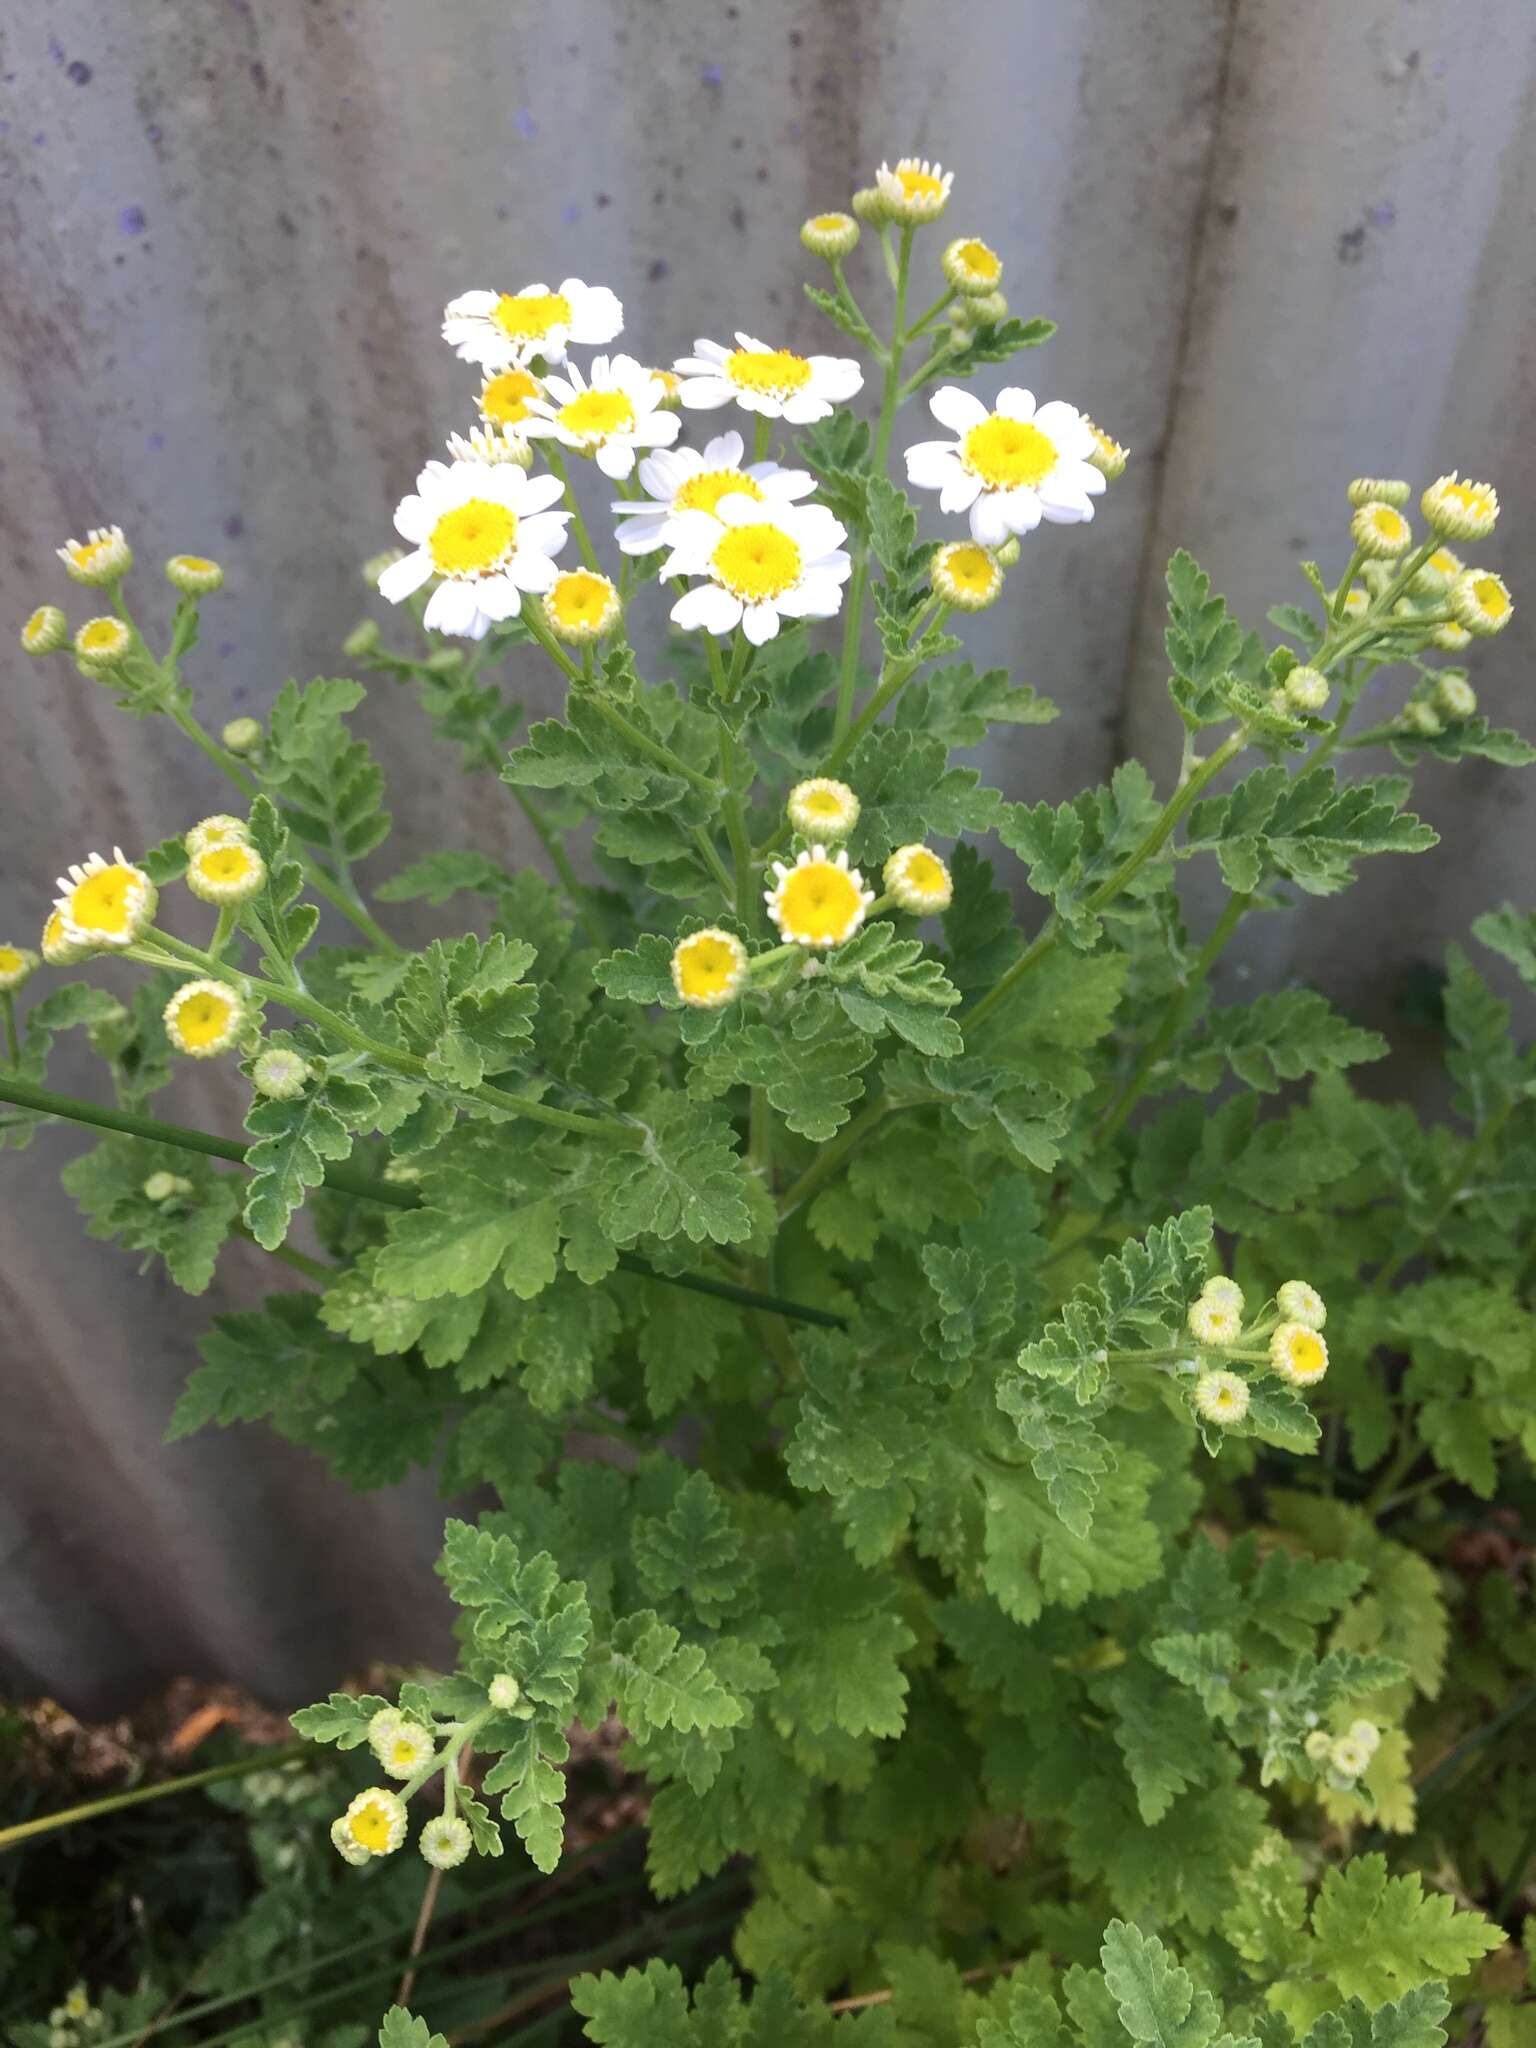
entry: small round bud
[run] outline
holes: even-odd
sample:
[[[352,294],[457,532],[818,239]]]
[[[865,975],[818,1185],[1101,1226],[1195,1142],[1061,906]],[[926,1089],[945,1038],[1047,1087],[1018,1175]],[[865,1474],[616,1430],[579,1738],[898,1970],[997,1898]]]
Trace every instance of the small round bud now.
[[[1007,316],[1010,304],[1002,291],[994,291],[983,295],[968,296],[960,299],[951,310],[951,323],[966,332],[985,326],[998,326]]]
[[[444,647],[436,650],[428,657],[425,666],[429,672],[436,674],[445,674],[452,673],[463,665],[464,657],[458,648]]]
[[[1379,560],[1395,559],[1403,554],[1412,543],[1412,528],[1402,512],[1384,501],[1371,501],[1358,507],[1351,517],[1350,531],[1357,548],[1368,557]]]
[[[1457,670],[1446,670],[1435,679],[1432,701],[1435,707],[1446,720],[1453,723],[1465,721],[1476,713],[1478,699],[1475,690],[1463,673]]]
[[[1346,1732],[1349,1740],[1359,1745],[1369,1757],[1374,1755],[1380,1746],[1381,1734],[1375,1723],[1365,1719],[1356,1719]]]
[[[1407,481],[1395,479],[1366,478],[1355,478],[1347,487],[1348,500],[1352,506],[1361,507],[1373,502],[1380,502],[1400,509],[1407,504],[1411,495],[1411,486]]]
[[[850,254],[857,245],[861,234],[859,223],[852,215],[840,212],[831,212],[812,217],[804,222],[800,230],[800,243],[809,252],[831,262],[838,261]]]
[[[622,609],[617,588],[608,577],[583,568],[559,573],[542,601],[546,623],[556,639],[568,645],[589,646],[601,638],[617,623]]]
[[[293,1050],[271,1046],[259,1055],[252,1069],[252,1082],[257,1092],[262,1096],[278,1100],[292,1100],[302,1096],[314,1073],[310,1062]]]
[[[24,651],[33,656],[42,656],[58,651],[69,643],[69,630],[67,618],[61,609],[52,605],[42,605],[32,613],[21,630],[20,643]]]
[[[1201,1298],[1231,1310],[1240,1320],[1245,1311],[1245,1296],[1242,1287],[1232,1278],[1225,1276],[1213,1276],[1203,1285]]]
[[[124,622],[109,614],[86,620],[76,632],[73,645],[77,659],[83,671],[94,678],[107,675],[119,666],[132,649],[132,633]]]
[[[1085,459],[1109,481],[1116,481],[1124,472],[1131,452],[1085,415],[1084,422],[1094,438],[1094,445]]]
[[[946,280],[955,291],[968,296],[985,296],[999,289],[1003,270],[1002,260],[987,244],[976,238],[960,238],[947,245],[941,258],[941,269]]]
[[[264,735],[260,721],[251,717],[240,717],[226,723],[221,732],[221,742],[227,751],[240,757],[247,757],[253,754],[260,748]]]
[[[1303,715],[1315,715],[1321,713],[1328,704],[1331,687],[1325,675],[1315,668],[1307,665],[1297,665],[1287,674],[1282,689],[1287,707]]]
[[[1443,595],[1466,566],[1451,548],[1442,546],[1434,551],[1412,576],[1407,587],[1409,594],[1418,597],[1434,598]]]
[[[853,831],[860,814],[860,801],[850,786],[834,778],[818,777],[799,782],[790,792],[785,806],[789,821],[797,833],[807,841],[841,842]]]
[[[114,1060],[124,1051],[135,1035],[131,1014],[122,1003],[115,1003],[110,1009],[95,1019],[87,1028],[89,1042],[98,1055],[109,1060]]]
[[[40,966],[40,956],[35,950],[6,943],[0,943],[0,993],[9,993],[22,986]]]
[[[223,587],[224,571],[218,563],[206,557],[190,554],[177,554],[165,563],[165,575],[173,586],[185,594],[200,596],[214,592]]]
[[[378,644],[381,636],[378,624],[369,618],[359,622],[350,630],[341,643],[341,650],[348,659],[362,659],[372,652]]]
[[[398,547],[389,547],[368,558],[361,566],[360,572],[362,579],[369,587],[377,589],[380,578],[387,568],[404,558],[405,551]]]
[[[1364,588],[1357,584],[1353,586],[1346,592],[1343,605],[1343,615],[1348,618],[1360,619],[1369,611],[1371,601],[1370,596]]]
[[[267,873],[264,861],[254,846],[244,839],[231,839],[217,844],[205,845],[189,856],[185,879],[191,893],[203,901],[220,906],[239,904],[255,896],[265,885]]]
[[[991,605],[1001,593],[1004,580],[1003,570],[993,553],[973,541],[944,543],[935,553],[930,564],[930,579],[934,593],[950,608],[977,612]]]
[[[1458,653],[1463,651],[1471,644],[1472,636],[1458,621],[1451,619],[1438,622],[1430,633],[1429,644],[1441,651]]]
[[[1005,570],[1016,566],[1021,556],[1021,543],[1018,535],[1011,533],[992,551],[995,560]]]
[[[915,916],[934,914],[948,908],[953,898],[953,881],[947,865],[925,845],[917,843],[898,848],[886,861],[883,872],[884,887],[900,908]]]
[[[1468,568],[1458,575],[1450,585],[1447,595],[1447,602],[1455,621],[1474,637],[1487,637],[1502,631],[1509,622],[1514,608],[1508,587],[1498,575],[1484,569]]]
[[[1350,1735],[1335,1737],[1330,1746],[1329,1757],[1330,1773],[1351,1786],[1366,1770],[1371,1760],[1370,1752]]]
[[[1233,1306],[1230,1300],[1204,1294],[1189,1307],[1186,1327],[1199,1344],[1221,1347],[1231,1346],[1239,1340],[1242,1324],[1241,1306]]]
[[[1303,1745],[1306,1756],[1315,1763],[1322,1763],[1328,1759],[1332,1748],[1333,1738],[1327,1731],[1321,1728],[1315,1728],[1307,1734]]]
[[[386,1182],[399,1185],[409,1185],[419,1182],[422,1176],[421,1168],[407,1160],[391,1159],[384,1165],[382,1177]]]
[[[120,581],[132,567],[133,556],[120,526],[89,529],[87,541],[82,543],[72,540],[56,551],[72,581],[90,587],[108,587]]]
[[[1404,705],[1401,715],[1402,722],[1410,732],[1423,737],[1436,737],[1443,731],[1443,721],[1433,705],[1425,699],[1417,698],[1411,700]]]
[[[1197,1412],[1207,1420],[1224,1427],[1241,1421],[1248,1411],[1251,1398],[1248,1383],[1240,1375],[1227,1371],[1209,1371],[1201,1374],[1196,1381],[1192,1397]]]
[[[1285,1320],[1302,1324],[1314,1330],[1323,1330],[1327,1320],[1327,1308],[1320,1294],[1305,1281],[1289,1280],[1277,1290],[1276,1304],[1280,1314]]]
[[[172,1049],[194,1059],[212,1058],[232,1048],[246,1023],[246,1004],[231,986],[213,979],[189,981],[176,991],[164,1008],[162,1020]]]
[[[515,1676],[503,1673],[493,1677],[487,1689],[490,1704],[499,1711],[509,1711],[517,1707],[522,1697],[522,1687]]]
[[[143,1182],[141,1192],[145,1199],[159,1206],[176,1199],[193,1193],[194,1187],[190,1180],[165,1170],[151,1173]]]
[[[1497,521],[1499,504],[1496,490],[1488,483],[1460,480],[1455,471],[1438,479],[1424,491],[1421,502],[1424,517],[1436,534],[1452,540],[1477,540],[1492,532]]]
[[[1311,1387],[1322,1379],[1328,1370],[1328,1347],[1320,1332],[1295,1320],[1281,1323],[1270,1338],[1269,1355],[1271,1368],[1278,1377],[1297,1388]]]
[[[857,219],[875,228],[886,225],[892,217],[883,195],[877,187],[858,189],[852,196],[851,207]]]
[[[424,1823],[419,1838],[419,1848],[424,1859],[435,1869],[451,1869],[463,1863],[470,1852],[473,1837],[468,1823],[460,1817],[440,1815]]]
[[[249,829],[246,821],[230,814],[213,814],[200,821],[184,835],[184,844],[189,856],[195,856],[209,847],[231,843],[246,843],[249,838]]]

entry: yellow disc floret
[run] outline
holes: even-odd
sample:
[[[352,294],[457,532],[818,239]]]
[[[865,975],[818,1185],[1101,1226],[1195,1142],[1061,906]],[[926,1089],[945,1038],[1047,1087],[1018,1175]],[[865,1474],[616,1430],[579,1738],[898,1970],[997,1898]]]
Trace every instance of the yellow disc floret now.
[[[953,173],[945,173],[939,163],[913,157],[898,159],[894,169],[882,162],[876,174],[876,188],[890,218],[908,225],[917,225],[939,218],[947,205],[953,183]]]
[[[1206,1371],[1196,1381],[1192,1398],[1199,1415],[1223,1427],[1241,1421],[1248,1411],[1251,1396],[1247,1382],[1237,1374],[1227,1371]]]
[[[612,435],[630,432],[636,425],[635,407],[630,397],[623,391],[610,389],[586,389],[560,407],[554,416],[557,424],[578,441],[595,445]]]
[[[35,950],[6,943],[0,943],[0,993],[8,993],[20,987],[39,966],[39,956]]]
[[[453,578],[474,578],[491,574],[510,558],[515,545],[518,517],[508,506],[493,499],[472,498],[437,517],[426,543],[434,569],[442,576]]]
[[[20,643],[24,651],[36,657],[59,651],[69,642],[68,619],[60,608],[50,605],[39,606],[29,617],[20,633]]]
[[[335,1841],[339,1829],[363,1854],[363,1858],[385,1856],[394,1852],[405,1838],[407,1827],[406,1807],[398,1796],[384,1787],[372,1787],[356,1795],[332,1831]]]
[[[860,813],[860,801],[850,786],[834,778],[818,777],[802,781],[791,790],[785,807],[792,827],[806,840],[841,841],[852,832]]]
[[[491,316],[497,328],[512,341],[522,344],[544,340],[558,327],[569,326],[572,319],[572,306],[564,294],[556,292],[528,292],[520,294],[503,294],[498,299]]]
[[[801,580],[802,556],[797,542],[777,524],[764,520],[729,528],[714,548],[711,561],[713,578],[745,604],[756,604],[785,594]]]
[[[557,639],[572,645],[590,645],[611,629],[620,616],[620,600],[616,586],[604,575],[583,569],[561,573],[542,600],[546,621]]]
[[[247,840],[232,839],[221,843],[206,846],[190,857],[186,873],[187,887],[201,900],[219,905],[239,903],[257,894],[266,882],[266,868],[262,857]]]
[[[152,920],[158,899],[157,890],[145,872],[127,860],[121,849],[116,849],[110,862],[94,851],[84,863],[72,865],[66,876],[59,878],[60,895],[55,904],[64,937],[70,944],[90,951],[100,948],[123,948],[133,944]]]
[[[861,872],[849,866],[846,850],[840,850],[834,858],[821,843],[802,851],[792,867],[776,861],[771,866],[776,885],[765,892],[765,903],[783,941],[815,949],[838,946],[855,936],[875,896],[865,886]]]
[[[672,512],[701,511],[714,516],[721,500],[728,495],[742,495],[760,503],[766,497],[759,483],[745,472],[733,467],[701,471],[686,480],[679,488],[672,501]]]
[[[940,264],[947,282],[959,293],[983,295],[998,288],[1003,272],[1003,261],[985,242],[973,237],[952,241],[943,252]]]
[[[1509,622],[1515,606],[1507,586],[1499,576],[1488,570],[1470,568],[1461,572],[1450,585],[1447,601],[1456,621],[1472,636],[1487,636],[1501,632]]]
[[[244,1005],[234,989],[216,980],[196,980],[183,985],[168,1002],[162,1014],[166,1032],[174,1049],[192,1058],[208,1058],[223,1053],[235,1043],[245,1019]]]
[[[809,360],[788,350],[754,351],[738,348],[728,353],[722,366],[723,372],[729,381],[742,391],[782,399],[802,389],[811,381],[812,369]]]
[[[746,982],[748,955],[740,939],[720,928],[705,928],[690,934],[678,943],[671,960],[671,976],[677,995],[690,1007],[718,1009],[732,1001]]]
[[[56,551],[72,580],[85,586],[105,587],[119,582],[132,566],[133,556],[120,526],[89,529],[87,540],[82,543],[72,539]]]
[[[966,431],[961,446],[961,460],[965,468],[980,478],[989,489],[1007,490],[1022,486],[1033,488],[1043,482],[1056,466],[1060,455],[1050,436],[1035,423],[995,414]]]
[[[1352,538],[1361,554],[1372,560],[1388,560],[1402,555],[1412,542],[1412,529],[1402,512],[1384,501],[1369,501],[1357,508],[1351,518],[1350,527]]]
[[[985,608],[995,601],[1003,586],[1003,571],[993,552],[974,542],[955,542],[943,545],[936,551],[930,566],[930,579],[934,592],[951,608],[973,611]]]
[[[196,855],[208,847],[236,841],[244,843],[249,841],[249,829],[246,821],[230,814],[213,814],[203,819],[184,835],[184,843],[189,855]]]
[[[807,220],[800,229],[800,241],[806,249],[830,262],[838,261],[852,252],[859,240],[861,231],[857,220],[847,213],[833,212],[815,216]]]
[[[543,388],[539,379],[525,368],[515,366],[500,371],[486,379],[480,392],[478,405],[482,420],[488,425],[501,428],[518,426],[531,416],[529,401],[541,397]]]
[[[1318,1331],[1299,1321],[1287,1321],[1280,1324],[1270,1339],[1269,1353],[1272,1369],[1282,1379],[1299,1388],[1309,1387],[1324,1378],[1328,1367],[1328,1351],[1326,1341]]]
[[[949,870],[943,861],[923,844],[905,845],[891,854],[884,866],[883,879],[886,889],[900,907],[914,915],[932,914],[947,908],[952,900],[953,886]]]
[[[74,650],[82,668],[94,675],[103,675],[116,667],[132,649],[132,635],[128,626],[117,617],[103,615],[84,622],[74,636]]]
[[[39,942],[39,949],[45,962],[52,966],[71,965],[86,957],[95,949],[91,946],[71,940],[67,933],[62,913],[56,909],[47,917]]]
[[[218,563],[208,558],[192,554],[179,554],[169,558],[165,565],[166,577],[173,586],[184,593],[194,595],[208,594],[219,589],[224,582],[224,571]]]

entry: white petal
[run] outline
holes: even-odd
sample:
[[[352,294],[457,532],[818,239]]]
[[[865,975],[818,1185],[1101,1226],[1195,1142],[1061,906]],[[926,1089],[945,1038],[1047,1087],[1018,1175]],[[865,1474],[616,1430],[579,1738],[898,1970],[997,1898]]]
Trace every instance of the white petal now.
[[[665,516],[653,511],[645,517],[628,520],[616,529],[616,539],[621,552],[627,555],[641,555],[655,551],[667,543]]]
[[[644,458],[638,466],[638,478],[647,495],[661,504],[670,504],[691,471],[690,459],[696,455],[694,450],[659,449]]]
[[[396,531],[404,538],[415,544],[426,539],[436,521],[436,516],[432,509],[420,495],[413,494],[402,499],[396,509],[394,521]]]
[[[623,326],[623,307],[616,294],[608,287],[588,287],[575,280],[568,280],[561,287],[562,294],[572,301],[571,338],[584,345],[603,344],[619,336]]]
[[[615,480],[619,480],[630,475],[635,463],[634,447],[626,441],[607,441],[596,450],[595,458],[597,466],[604,474]]]
[[[740,466],[744,452],[744,443],[741,434],[733,429],[709,439],[703,451],[702,467],[706,469],[727,468],[734,469]]]
[[[905,452],[905,458],[908,480],[922,488],[940,489],[956,474],[963,474],[956,445],[946,441],[930,441],[911,445]]]
[[[540,593],[548,591],[552,586],[559,572],[550,556],[530,546],[517,548],[502,575],[519,589]]]
[[[833,406],[827,399],[816,397],[806,391],[789,398],[780,408],[783,419],[792,424],[808,424],[830,415]]]
[[[525,518],[520,522],[517,537],[518,547],[526,546],[540,553],[551,555],[557,554],[566,540],[570,514],[544,512]]]
[[[1002,416],[1025,422],[1033,420],[1035,411],[1035,401],[1032,393],[1021,387],[1007,387],[998,393],[995,409]]]
[[[682,427],[677,414],[658,410],[641,416],[629,436],[634,445],[640,447],[665,447],[675,441]]]
[[[542,473],[536,476],[525,473],[512,466],[504,466],[510,468],[511,474],[521,480],[519,495],[515,501],[515,509],[524,516],[537,514],[558,503],[565,493],[565,486],[559,478],[549,473]]]
[[[842,597],[842,587],[837,579],[809,571],[797,586],[778,600],[779,609],[786,617],[831,618],[839,610]]]
[[[856,394],[863,385],[862,370],[856,360],[820,355],[809,357],[812,373],[811,389],[819,396],[839,402]]]
[[[729,403],[734,395],[734,387],[723,378],[701,375],[685,376],[679,388],[679,401],[686,409],[714,409]]]
[[[388,566],[379,576],[377,587],[380,595],[389,602],[398,603],[416,591],[433,574],[433,562],[426,548],[421,548]]]
[[[984,546],[997,546],[1006,538],[1011,530],[1003,505],[1004,494],[993,491],[980,494],[970,508],[970,526],[973,538]]]
[[[469,316],[487,317],[494,312],[499,296],[495,291],[476,289],[459,295],[449,302],[445,309],[445,319]]]
[[[469,632],[479,608],[474,591],[466,582],[444,581],[430,596],[424,614],[424,623],[430,629],[457,635],[465,635]]]
[[[981,479],[957,465],[946,480],[940,492],[940,510],[947,513],[955,513],[967,510],[983,495],[984,488]]]
[[[515,580],[507,574],[485,579],[473,587],[479,612],[489,620],[497,622],[519,614],[522,606],[521,592]]]
[[[722,497],[716,504],[714,518],[722,525],[730,527],[762,523],[763,511],[759,501],[743,493],[734,491]]]
[[[1079,456],[1094,446],[1092,434],[1087,428],[1080,411],[1066,402],[1057,400],[1041,405],[1034,416],[1034,422],[1055,441],[1063,453]]]
[[[973,394],[957,386],[945,386],[936,391],[929,400],[930,413],[942,424],[961,435],[982,422],[989,416],[986,406]]]
[[[1037,491],[1044,517],[1056,523],[1072,523],[1090,520],[1093,515],[1093,508],[1086,493],[1059,474],[1054,474],[1039,485]]]
[[[774,463],[752,464],[747,473],[753,476],[768,497],[788,502],[807,496],[817,488],[817,479],[808,471],[781,469]]]
[[[705,582],[685,593],[672,608],[671,619],[685,630],[703,630],[720,636],[731,632],[740,621],[742,613],[741,601],[717,585]]]
[[[742,619],[743,629],[749,642],[755,646],[761,645],[777,636],[779,629],[779,614],[773,605],[765,603],[746,607]]]

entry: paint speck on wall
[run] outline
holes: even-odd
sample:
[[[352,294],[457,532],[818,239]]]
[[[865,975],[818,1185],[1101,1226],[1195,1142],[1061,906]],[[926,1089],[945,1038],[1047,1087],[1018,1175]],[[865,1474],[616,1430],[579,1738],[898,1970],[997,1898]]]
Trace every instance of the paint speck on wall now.
[[[66,66],[66,76],[79,87],[89,83],[93,74],[91,67],[82,60],[76,59]]]
[[[531,139],[537,134],[537,125],[529,108],[525,106],[517,109],[513,116],[513,125],[517,132],[526,139]]]
[[[127,235],[135,236],[143,234],[147,228],[147,218],[142,208],[136,205],[130,205],[121,210],[118,217],[118,224],[121,232]]]
[[[722,86],[724,73],[721,65],[714,63],[706,63],[701,68],[700,76],[703,83],[708,86],[717,87]]]
[[[573,201],[566,204],[562,210],[561,217],[562,225],[573,226],[580,220],[582,210],[579,204]]]

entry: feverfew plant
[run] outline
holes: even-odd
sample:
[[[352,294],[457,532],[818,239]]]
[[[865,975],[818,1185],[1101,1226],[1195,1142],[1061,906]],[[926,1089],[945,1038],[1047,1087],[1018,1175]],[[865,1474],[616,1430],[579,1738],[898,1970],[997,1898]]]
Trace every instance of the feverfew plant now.
[[[1424,853],[1436,836],[1409,806],[1419,760],[1529,762],[1533,748],[1481,716],[1467,672],[1437,659],[1508,622],[1507,584],[1452,552],[1494,531],[1491,485],[1359,478],[1338,514],[1339,557],[1271,613],[1275,643],[1237,620],[1187,553],[1167,570],[1169,693],[1184,756],[1167,792],[1134,760],[1083,794],[990,788],[967,758],[992,729],[1055,716],[1030,685],[965,659],[966,615],[1007,601],[1020,550],[1090,548],[1129,453],[1068,395],[1038,399],[1004,368],[1053,332],[1009,313],[998,254],[947,229],[951,174],[906,157],[800,233],[826,274],[807,294],[853,353],[801,355],[732,307],[666,371],[622,350],[619,300],[580,280],[463,292],[442,332],[475,373],[448,460],[426,460],[366,578],[383,603],[344,643],[350,665],[407,687],[468,772],[496,775],[547,857],[532,871],[455,841],[366,887],[361,872],[390,829],[353,679],[294,684],[213,739],[184,674],[219,565],[175,555],[170,635],[153,643],[125,597],[132,552],[116,526],[59,551],[107,612],[76,629],[46,601],[21,628],[28,654],[65,651],[132,716],[167,718],[228,778],[232,808],[111,859],[77,846],[37,946],[0,949],[11,1141],[68,1116],[112,1134],[64,1174],[88,1222],[199,1292],[231,1236],[252,1237],[289,1270],[264,1306],[217,1320],[170,1432],[265,1418],[362,1489],[432,1462],[449,1496],[489,1487],[497,1505],[447,1525],[440,1571],[459,1616],[459,1668],[301,1710],[298,1731],[372,1761],[330,1834],[357,1881],[412,1843],[436,1874],[506,1850],[558,1865],[568,1728],[617,1716],[648,1798],[650,1884],[668,1900],[744,1858],[753,1892],[724,1962],[689,1992],[670,1964],[577,1981],[591,2039],[618,2047],[830,2036],[964,2043],[1440,2042],[1451,1997],[1496,2017],[1519,2001],[1472,1976],[1527,1884],[1517,1842],[1428,1811],[1445,1757],[1470,1759],[1499,1801],[1526,1651],[1507,1627],[1447,1681],[1450,1628],[1470,1611],[1416,1502],[1490,1499],[1536,1446],[1534,1071],[1500,999],[1459,949],[1432,997],[1457,1101],[1444,1126],[1354,1089],[1350,1072],[1388,1049],[1304,985],[1214,1005],[1210,972],[1241,923],[1341,892],[1365,859]],[[178,1128],[147,1109],[178,1055],[238,1059],[252,1086],[246,1141]],[[47,1088],[53,1038],[80,1027],[109,1068],[114,1109]],[[563,711],[524,730],[501,673],[543,661],[563,680]],[[1475,934],[1536,988],[1536,919],[1509,907]],[[145,970],[130,1005],[54,970],[112,954]],[[861,234],[878,239],[891,306],[867,312],[843,268]],[[1192,932],[1180,882],[1185,863],[1214,868],[1226,895]],[[412,950],[386,927],[404,903],[440,912],[441,935]],[[396,2010],[384,2048],[428,2034]],[[318,944],[323,908],[351,929]]]

